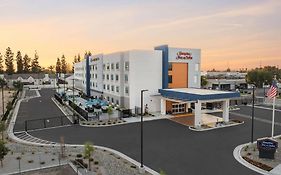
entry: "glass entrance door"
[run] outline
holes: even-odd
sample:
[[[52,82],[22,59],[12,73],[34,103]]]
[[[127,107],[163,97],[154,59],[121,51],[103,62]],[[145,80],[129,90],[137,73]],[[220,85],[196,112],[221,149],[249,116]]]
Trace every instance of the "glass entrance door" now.
[[[176,104],[172,104],[172,114],[179,114],[186,113],[186,104],[174,103]]]

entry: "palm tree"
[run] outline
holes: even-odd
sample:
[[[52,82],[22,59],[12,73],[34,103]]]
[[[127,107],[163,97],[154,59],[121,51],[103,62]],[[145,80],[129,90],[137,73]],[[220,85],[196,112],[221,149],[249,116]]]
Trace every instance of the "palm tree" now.
[[[2,89],[2,111],[3,109],[2,113],[3,111],[3,116],[1,117],[4,117],[5,108],[4,107],[4,85],[6,85],[6,83],[5,79],[1,78],[0,79],[0,85]]]
[[[5,145],[5,142],[1,141],[0,142],[0,157],[1,167],[3,167],[3,161],[4,157],[8,154],[9,150]]]
[[[2,138],[2,141],[4,141],[4,132],[6,128],[5,122],[3,121],[1,121],[0,124],[0,130]]]
[[[88,158],[89,171],[91,171],[91,165],[90,167],[91,163],[92,155],[95,149],[94,148],[92,143],[90,142],[86,142],[84,145],[84,156],[87,160]]]

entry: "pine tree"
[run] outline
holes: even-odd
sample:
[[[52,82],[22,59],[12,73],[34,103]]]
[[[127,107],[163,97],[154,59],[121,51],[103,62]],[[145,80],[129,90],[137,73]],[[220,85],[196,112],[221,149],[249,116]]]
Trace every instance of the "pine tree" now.
[[[14,54],[11,50],[9,46],[6,50],[5,56],[3,57],[5,57],[6,73],[11,74],[15,73],[14,72],[14,67],[13,62],[14,58]]]
[[[31,57],[30,59],[26,53],[25,56],[23,58],[23,72],[26,73],[30,72],[30,67]]]
[[[78,60],[76,55],[75,55],[72,68],[72,73],[74,73],[74,67],[75,63],[78,63]]]
[[[1,53],[0,54],[0,72],[1,74],[4,73],[3,59],[3,57]]]
[[[57,58],[56,67],[56,73],[59,74],[61,73],[61,63],[60,58]]]
[[[31,71],[34,73],[39,73],[41,69],[40,65],[39,64],[39,57],[36,51],[35,50],[35,55],[33,61],[32,59],[31,67]]]
[[[79,53],[78,55],[77,60],[77,62],[81,62],[81,58]]]
[[[23,61],[22,56],[20,51],[18,51],[16,56],[17,68],[17,73],[23,73]]]
[[[64,55],[62,55],[61,62],[61,72],[65,74],[66,74],[67,70],[67,65],[66,60]]]

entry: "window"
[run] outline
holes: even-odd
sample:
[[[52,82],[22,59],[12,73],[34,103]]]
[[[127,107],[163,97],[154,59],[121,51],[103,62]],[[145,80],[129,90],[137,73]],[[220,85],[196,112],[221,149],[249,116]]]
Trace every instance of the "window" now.
[[[116,92],[119,93],[119,86],[116,86]]]
[[[105,79],[105,75],[103,73],[103,81]]]
[[[125,70],[128,71],[129,71],[129,62],[127,62],[129,61],[125,62]]]
[[[116,100],[116,104],[119,105],[119,100]]]
[[[114,98],[111,98],[111,102],[114,103]]]
[[[107,70],[110,70],[110,66],[108,62],[107,66]]]
[[[116,75],[115,78],[116,81],[120,80],[119,79],[119,75]]]
[[[169,63],[168,68],[169,71],[172,71],[172,63]]]
[[[124,78],[126,83],[128,82],[128,75],[126,73]]]
[[[104,83],[103,87],[104,91],[106,89],[106,85]]]
[[[109,80],[109,74],[107,74],[107,80]]]
[[[129,87],[125,87],[125,93],[128,94],[129,94]]]
[[[168,83],[172,83],[172,75],[168,75]]]
[[[107,101],[111,100],[110,99],[110,97],[107,97]]]
[[[107,90],[110,90],[110,86],[108,84],[107,86]]]
[[[111,70],[114,70],[114,63],[111,63]]]
[[[114,86],[112,84],[111,89],[111,91],[114,92]]]
[[[97,79],[97,74],[95,74],[95,79]]]
[[[103,65],[103,70],[105,70],[105,66],[106,67],[104,63]]]
[[[116,63],[116,70],[119,70],[119,63]]]
[[[93,82],[92,86],[95,87],[95,83]]]
[[[111,79],[113,82],[114,78],[114,75],[112,73],[111,75]]]

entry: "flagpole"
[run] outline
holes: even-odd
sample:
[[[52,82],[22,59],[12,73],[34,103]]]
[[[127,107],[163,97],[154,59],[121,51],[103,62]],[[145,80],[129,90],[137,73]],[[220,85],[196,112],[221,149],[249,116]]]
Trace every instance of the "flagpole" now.
[[[273,107],[272,120],[272,132],[271,136],[273,139],[274,134],[274,130],[275,116],[275,105],[276,97],[274,97],[273,100]]]

